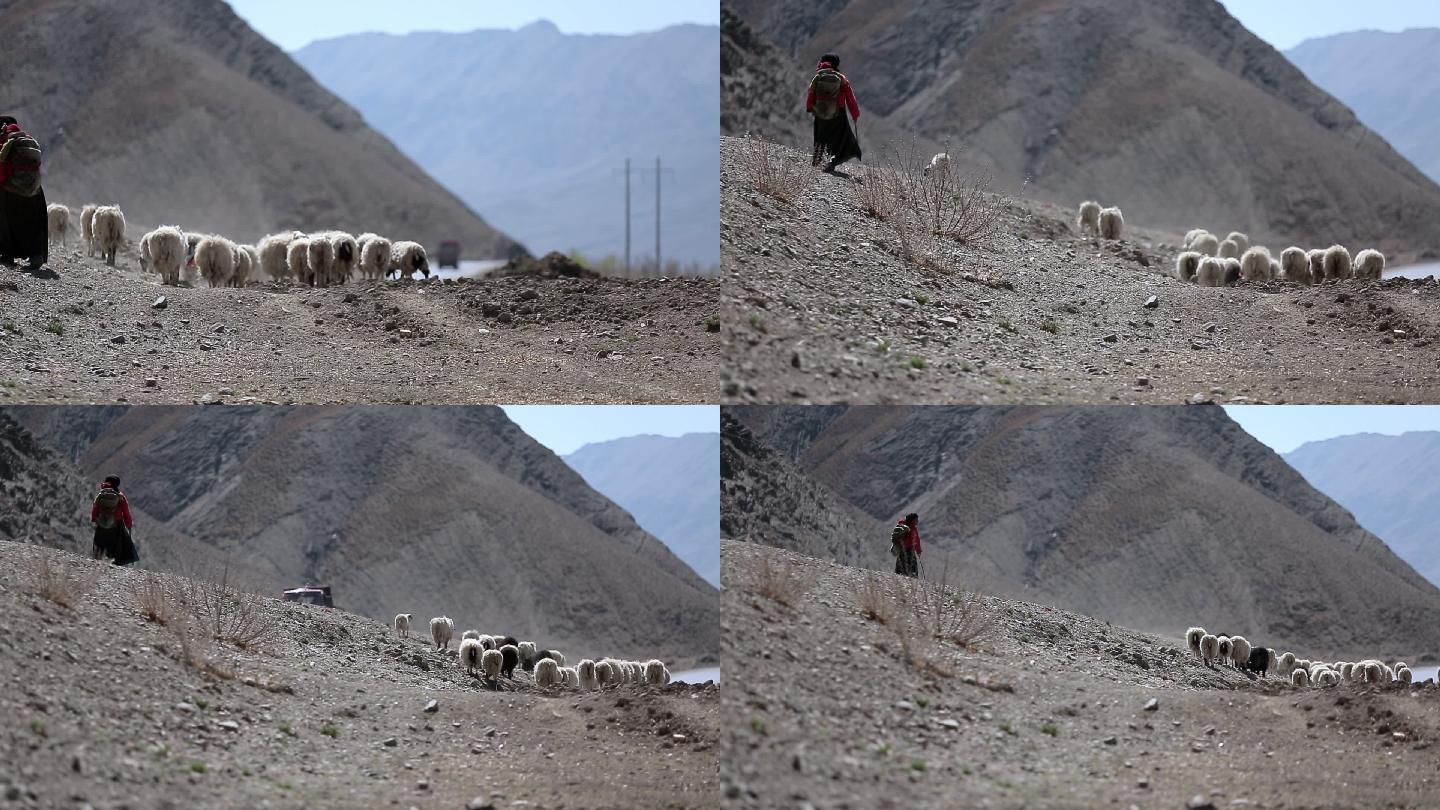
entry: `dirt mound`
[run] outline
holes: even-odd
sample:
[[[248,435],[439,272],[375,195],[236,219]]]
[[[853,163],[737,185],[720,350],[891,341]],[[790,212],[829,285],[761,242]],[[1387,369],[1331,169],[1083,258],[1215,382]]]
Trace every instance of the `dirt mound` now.
[[[459,666],[454,650],[439,654],[418,637],[398,639],[383,625],[348,613],[263,599],[219,601],[231,617],[239,604],[250,605],[251,626],[264,630],[249,644],[210,640],[194,625],[181,641],[187,611],[169,596],[166,626],[142,617],[136,590],[145,591],[147,572],[106,567],[59,551],[0,542],[0,623],[12,648],[29,652],[0,658],[0,676],[13,685],[0,700],[0,717],[13,732],[0,738],[0,755],[8,765],[0,789],[23,806],[298,808],[322,806],[490,806],[693,807],[712,803],[717,787],[718,689],[712,685],[622,686],[591,693],[537,688],[524,672],[494,690]],[[34,586],[40,559],[75,585],[68,607],[39,596]],[[171,594],[186,581],[162,574],[155,582]],[[624,763],[624,782],[615,779],[617,759]]]
[[[494,277],[589,278],[599,278],[600,274],[588,269],[564,254],[557,251],[553,251],[537,260],[527,256],[512,259],[502,266],[491,271],[490,275]]]
[[[1366,686],[1302,690],[1227,668],[1207,669],[1183,647],[1183,639],[1150,635],[1042,605],[983,596],[977,602],[994,629],[970,646],[899,632],[926,613],[895,597],[893,574],[875,574],[756,545],[723,541],[722,634],[727,683],[722,695],[722,808],[763,808],[806,802],[817,807],[943,807],[964,795],[966,806],[1002,808],[1295,806],[1322,807],[1382,805],[1417,809],[1432,804],[1433,747],[1440,738],[1440,689]],[[1337,761],[1345,763],[1343,785],[1332,778]],[[866,617],[866,604],[887,621]]]

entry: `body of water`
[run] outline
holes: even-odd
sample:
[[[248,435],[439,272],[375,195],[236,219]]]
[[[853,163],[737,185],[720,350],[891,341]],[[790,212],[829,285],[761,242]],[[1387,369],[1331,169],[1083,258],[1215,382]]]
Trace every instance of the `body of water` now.
[[[1421,682],[1431,678],[1435,678],[1440,677],[1440,666],[1412,666],[1413,682]]]
[[[713,667],[676,672],[672,673],[672,681],[677,681],[691,683],[702,683],[709,681],[720,682],[720,667]]]
[[[1440,263],[1425,263],[1387,269],[1384,274],[1384,278],[1408,278],[1417,279],[1432,276],[1440,278]]]

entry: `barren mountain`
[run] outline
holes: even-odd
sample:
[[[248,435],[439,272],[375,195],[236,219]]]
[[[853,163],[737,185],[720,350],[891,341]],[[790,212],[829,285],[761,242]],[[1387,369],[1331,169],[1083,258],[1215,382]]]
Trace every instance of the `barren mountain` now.
[[[838,50],[863,106],[883,116],[887,123],[948,145],[969,166],[993,174],[1002,186],[1070,207],[1085,198],[1124,208],[1129,222],[1179,232],[1195,227],[1245,231],[1263,242],[1376,246],[1394,255],[1419,253],[1440,243],[1440,189],[1336,99],[1314,85],[1279,52],[1250,33],[1215,0],[966,0],[829,0],[727,0],[728,7],[755,30],[766,31],[798,65],[808,67],[823,50]],[[772,81],[803,86],[804,72]]]
[[[318,582],[334,586],[337,606],[384,622],[398,612],[414,612],[418,620],[449,614],[461,628],[499,628],[585,655],[614,654],[687,662],[715,655],[717,591],[554,455],[524,434],[496,408],[273,407],[21,408],[7,412],[91,477],[119,473],[137,515],[136,537],[144,549],[155,532],[169,532],[255,568],[267,588]]]
[[[524,249],[494,229],[371,128],[356,111],[318,84],[286,54],[253,31],[221,0],[47,0],[0,1],[0,29],[6,32],[7,67],[0,79],[0,98],[44,146],[47,198],[76,207],[89,202],[120,204],[137,240],[140,227],[169,223],[249,241],[281,229],[376,231],[434,246],[442,239],[456,238],[475,257],[509,257]]]
[[[815,486],[885,523],[913,510],[919,513],[929,573],[944,570],[996,592],[1063,607],[1146,630],[1174,634],[1193,624],[1228,629],[1269,643],[1314,649],[1317,655],[1409,655],[1440,650],[1440,630],[1423,618],[1440,608],[1440,591],[1268,449],[1214,407],[1108,408],[993,407],[854,407],[819,425],[807,408],[726,408],[760,439],[792,444],[794,463]],[[888,548],[888,532],[853,539],[861,545]]]
[[[1310,484],[1353,513],[1359,523],[1377,535],[1431,582],[1440,585],[1440,545],[1435,542],[1436,526],[1440,524],[1440,514],[1437,510],[1436,485],[1440,480],[1440,432],[1409,432],[1395,436],[1366,433],[1307,443],[1283,456]]]

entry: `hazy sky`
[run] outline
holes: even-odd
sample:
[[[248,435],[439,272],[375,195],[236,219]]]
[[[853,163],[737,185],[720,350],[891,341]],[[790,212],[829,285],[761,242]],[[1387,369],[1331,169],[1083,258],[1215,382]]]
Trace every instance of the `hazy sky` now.
[[[706,405],[692,406],[605,406],[527,405],[502,407],[507,415],[533,438],[559,455],[566,455],[586,444],[645,434],[674,437],[689,433],[719,433],[719,407]]]
[[[1280,453],[1286,453],[1307,442],[1360,433],[1396,435],[1409,431],[1440,431],[1440,406],[1295,406],[1251,405],[1247,406],[1224,406],[1227,414],[1258,440]]]
[[[1253,32],[1280,50],[1288,50],[1306,39],[1359,30],[1401,31],[1408,28],[1440,27],[1440,3],[1435,0],[1220,0],[1228,12]]]
[[[231,7],[257,31],[287,51],[293,51],[314,40],[365,32],[407,33],[418,30],[466,31],[483,28],[515,29],[542,18],[551,21],[564,33],[593,34],[624,34],[656,30],[679,23],[719,24],[718,0],[403,0],[229,0]]]

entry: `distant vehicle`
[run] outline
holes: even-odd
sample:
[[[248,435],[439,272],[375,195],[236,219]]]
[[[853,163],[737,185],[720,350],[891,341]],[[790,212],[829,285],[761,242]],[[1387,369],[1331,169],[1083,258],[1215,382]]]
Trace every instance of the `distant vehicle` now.
[[[438,258],[438,266],[441,268],[458,268],[460,259],[460,245],[458,241],[449,240],[440,242]]]
[[[284,591],[282,595],[283,601],[292,602],[299,602],[326,607],[334,607],[331,592],[331,586],[305,586]]]

